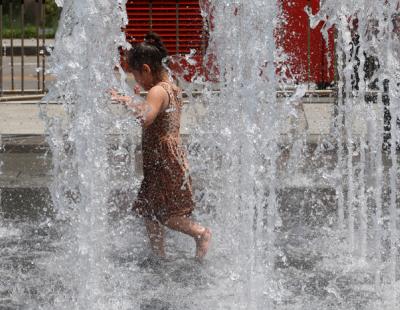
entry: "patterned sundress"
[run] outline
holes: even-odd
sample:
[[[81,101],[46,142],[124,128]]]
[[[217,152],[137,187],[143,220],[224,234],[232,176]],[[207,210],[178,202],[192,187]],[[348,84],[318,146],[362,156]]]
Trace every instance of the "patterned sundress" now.
[[[166,109],[159,114],[151,125],[143,129],[142,142],[143,164],[143,181],[133,208],[139,215],[149,219],[157,220],[164,224],[170,217],[177,216],[189,216],[192,212],[194,208],[194,202],[192,196],[192,181],[190,176],[187,158],[185,150],[182,145],[180,137],[180,123],[182,106],[183,104],[181,91],[178,87],[171,83],[161,81],[158,85],[164,88],[168,94],[169,98],[169,103]]]

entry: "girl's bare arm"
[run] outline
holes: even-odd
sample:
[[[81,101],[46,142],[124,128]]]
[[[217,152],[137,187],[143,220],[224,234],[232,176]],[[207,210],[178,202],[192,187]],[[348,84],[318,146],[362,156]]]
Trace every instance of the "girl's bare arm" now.
[[[164,89],[160,86],[156,86],[151,88],[144,102],[134,102],[132,97],[128,96],[124,96],[118,95],[116,91],[111,90],[112,99],[119,102],[125,106],[131,111],[136,118],[140,119],[144,126],[146,127],[153,123],[159,113],[165,109],[167,105],[169,100],[168,95]]]

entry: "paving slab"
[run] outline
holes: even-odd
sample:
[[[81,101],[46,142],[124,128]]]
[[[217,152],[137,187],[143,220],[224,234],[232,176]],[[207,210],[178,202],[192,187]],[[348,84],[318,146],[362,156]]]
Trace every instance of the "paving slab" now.
[[[32,188],[47,187],[51,179],[51,156],[47,153],[19,153],[5,152],[0,154],[0,188]]]
[[[40,105],[31,103],[27,104],[11,102],[9,103],[0,103],[0,135],[43,135],[45,126],[43,120],[39,117]],[[300,123],[299,130],[307,130],[307,133],[311,135],[329,134],[331,128],[334,115],[334,103],[332,99],[330,103],[318,102],[308,103],[303,105],[304,109],[299,112],[298,119],[293,121]],[[188,103],[184,109],[182,117],[182,133],[187,135],[199,119],[206,117],[205,112],[205,108],[200,104],[193,105]],[[64,111],[62,106],[54,104],[55,105],[48,105],[48,109],[49,115],[53,116],[64,117]],[[113,114],[120,115],[125,112],[120,106],[113,106]],[[281,133],[286,133],[289,127],[286,123],[281,129]]]

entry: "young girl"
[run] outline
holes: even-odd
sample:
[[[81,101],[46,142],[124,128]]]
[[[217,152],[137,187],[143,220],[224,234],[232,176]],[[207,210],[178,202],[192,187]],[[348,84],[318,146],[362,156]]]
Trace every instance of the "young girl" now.
[[[150,32],[145,38],[144,42],[133,46],[128,55],[128,62],[137,83],[149,92],[144,103],[135,103],[130,96],[120,96],[112,90],[112,98],[124,104],[143,124],[142,148],[143,154],[143,166],[144,176],[138,196],[133,208],[144,219],[153,252],[160,257],[165,257],[163,226],[183,233],[193,237],[196,243],[196,258],[200,260],[206,255],[211,237],[211,230],[194,222],[189,218],[194,208],[194,203],[192,197],[192,184],[188,169],[187,157],[181,144],[179,131],[182,105],[181,92],[179,88],[170,81],[168,74],[163,66],[163,61],[168,55],[167,51],[158,35]]]

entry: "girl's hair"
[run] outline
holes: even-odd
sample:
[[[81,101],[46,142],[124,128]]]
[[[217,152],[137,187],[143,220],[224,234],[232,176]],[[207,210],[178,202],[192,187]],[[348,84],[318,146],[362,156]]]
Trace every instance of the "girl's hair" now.
[[[134,44],[131,49],[128,53],[128,63],[131,69],[134,70],[141,71],[144,64],[149,65],[153,73],[158,74],[162,71],[163,67],[163,59],[167,57],[168,53],[159,35],[150,31],[145,37],[144,42]]]

